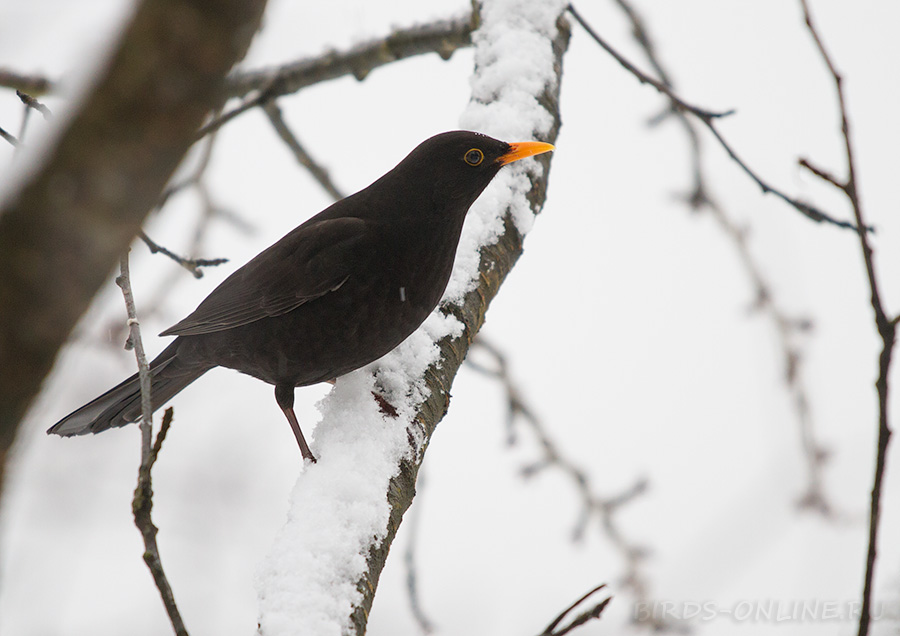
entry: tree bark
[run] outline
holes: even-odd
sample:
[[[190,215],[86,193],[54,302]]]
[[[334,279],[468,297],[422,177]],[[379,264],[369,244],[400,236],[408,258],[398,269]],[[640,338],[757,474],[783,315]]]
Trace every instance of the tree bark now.
[[[386,537],[380,543],[371,546],[367,560],[367,570],[356,585],[363,598],[352,614],[353,631],[359,636],[364,635],[379,578],[404,514],[411,504],[416,492],[415,485],[419,469],[424,458],[424,452],[437,425],[449,408],[450,388],[474,338],[482,326],[489,305],[522,252],[523,237],[514,224],[507,209],[504,218],[504,231],[495,244],[482,248],[479,269],[480,274],[478,286],[467,294],[461,305],[445,305],[440,308],[446,314],[451,314],[464,324],[464,332],[458,337],[446,337],[438,343],[441,351],[440,359],[426,371],[426,381],[430,395],[420,407],[414,421],[418,431],[424,431],[423,452],[403,460],[398,474],[391,480],[387,495],[391,508],[390,520]],[[562,60],[568,45],[570,30],[568,22],[561,16],[557,22],[558,34],[553,43],[555,62],[554,69],[557,80],[554,86],[547,86],[538,101],[553,117],[554,122],[545,140],[550,143],[555,143],[560,127],[559,93],[562,74]],[[540,175],[531,177],[531,188],[527,196],[532,211],[537,214],[541,211],[546,197],[551,154],[544,154],[536,158],[543,168]]]
[[[0,207],[0,489],[7,456],[20,423],[69,334],[136,235],[166,183],[190,147],[197,130],[209,112],[221,106],[225,100],[224,79],[232,66],[244,56],[261,19],[266,0],[144,0],[137,8],[90,89],[34,171]]]

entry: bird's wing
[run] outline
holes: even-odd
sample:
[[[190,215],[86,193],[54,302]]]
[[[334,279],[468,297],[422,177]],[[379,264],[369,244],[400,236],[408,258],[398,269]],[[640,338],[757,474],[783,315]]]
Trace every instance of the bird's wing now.
[[[187,317],[165,331],[160,335],[195,335],[221,331],[251,323],[263,318],[284,314],[311,300],[337,289],[351,276],[354,255],[364,244],[367,234],[367,222],[357,218],[337,218],[321,220],[313,219],[297,228],[257,256],[226,279]]]

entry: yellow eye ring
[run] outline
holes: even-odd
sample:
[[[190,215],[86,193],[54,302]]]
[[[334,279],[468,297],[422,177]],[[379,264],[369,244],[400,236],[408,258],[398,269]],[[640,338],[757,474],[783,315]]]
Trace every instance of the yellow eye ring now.
[[[483,152],[476,148],[472,148],[465,153],[464,157],[464,161],[471,166],[477,166],[481,164],[484,158]]]

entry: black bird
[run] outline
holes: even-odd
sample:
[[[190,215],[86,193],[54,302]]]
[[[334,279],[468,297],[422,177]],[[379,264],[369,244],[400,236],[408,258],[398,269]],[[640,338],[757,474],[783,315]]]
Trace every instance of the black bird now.
[[[228,277],[189,316],[160,334],[178,337],[150,363],[152,405],[154,411],[212,367],[226,366],[274,385],[276,401],[290,423],[304,459],[315,460],[303,436],[293,410],[294,388],[332,380],[384,356],[417,329],[437,305],[449,280],[466,211],[505,164],[554,149],[552,145],[538,142],[507,143],[470,131],[441,133],[420,144],[397,166],[368,187],[332,205],[293,230]],[[137,373],[53,425],[47,432],[67,436],[96,433],[139,420],[142,411]]]

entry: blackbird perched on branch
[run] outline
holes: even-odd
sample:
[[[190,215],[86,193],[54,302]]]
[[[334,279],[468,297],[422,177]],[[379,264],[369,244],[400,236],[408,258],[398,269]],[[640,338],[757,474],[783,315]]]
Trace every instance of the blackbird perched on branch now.
[[[368,187],[332,205],[293,230],[228,277],[189,316],[160,334],[178,336],[150,365],[152,409],[156,410],[213,366],[228,367],[275,385],[275,399],[290,423],[304,459],[316,461],[303,436],[293,409],[294,388],[332,380],[384,356],[417,329],[437,305],[449,280],[463,223],[468,209],[504,165],[554,148],[541,142],[508,143],[466,130],[435,135],[418,146],[398,165]],[[53,425],[47,432],[67,436],[95,433],[139,420],[142,406],[137,373]]]

